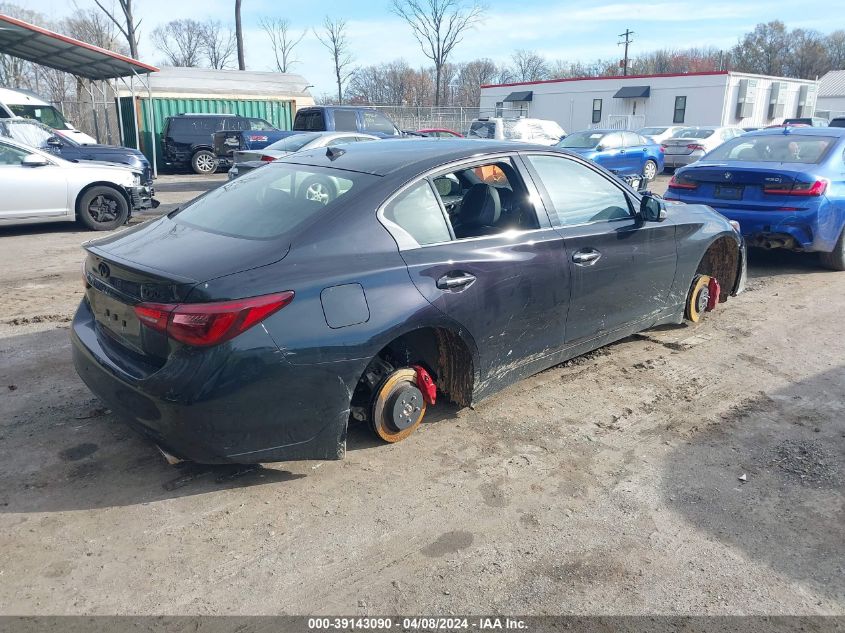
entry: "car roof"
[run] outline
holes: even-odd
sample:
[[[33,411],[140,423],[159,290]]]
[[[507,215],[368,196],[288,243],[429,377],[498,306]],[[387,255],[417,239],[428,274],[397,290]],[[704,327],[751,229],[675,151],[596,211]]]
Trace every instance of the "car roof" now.
[[[23,89],[0,88],[0,101],[12,105],[24,105],[28,104],[44,106],[48,106],[50,104],[37,94],[29,90]]]
[[[841,137],[845,136],[845,128],[829,127],[815,127],[805,126],[797,127],[788,126],[782,127],[756,130],[751,132],[747,132],[744,136],[775,136],[779,135],[812,136],[832,136]]]
[[[407,171],[415,174],[448,162],[477,157],[482,160],[485,155],[531,150],[550,151],[548,146],[508,141],[460,139],[435,139],[421,137],[412,139],[385,139],[375,143],[355,143],[342,146],[343,152],[332,159],[325,148],[302,151],[280,161],[284,162],[356,171],[382,176]]]

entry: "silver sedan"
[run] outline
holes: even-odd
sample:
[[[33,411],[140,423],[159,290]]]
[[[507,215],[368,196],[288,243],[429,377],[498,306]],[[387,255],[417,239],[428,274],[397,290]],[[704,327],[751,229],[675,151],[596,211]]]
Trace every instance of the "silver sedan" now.
[[[229,179],[233,179],[240,175],[274,160],[290,154],[299,151],[363,141],[379,140],[378,136],[355,132],[298,132],[284,138],[262,149],[234,151],[233,156],[233,164],[228,173]]]
[[[670,138],[661,143],[664,149],[664,165],[668,168],[681,167],[695,162],[723,143],[745,133],[741,128],[733,127],[700,126],[698,127],[686,127]]]

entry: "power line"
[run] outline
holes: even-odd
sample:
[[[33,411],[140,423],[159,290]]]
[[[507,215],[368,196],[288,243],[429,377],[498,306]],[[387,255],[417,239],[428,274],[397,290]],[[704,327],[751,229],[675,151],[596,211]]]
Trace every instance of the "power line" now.
[[[623,73],[623,76],[627,76],[628,72],[628,65],[629,61],[628,52],[629,46],[633,41],[630,36],[631,36],[635,33],[627,29],[623,34],[619,34],[619,38],[624,38],[624,40],[618,42],[618,45],[624,45]]]

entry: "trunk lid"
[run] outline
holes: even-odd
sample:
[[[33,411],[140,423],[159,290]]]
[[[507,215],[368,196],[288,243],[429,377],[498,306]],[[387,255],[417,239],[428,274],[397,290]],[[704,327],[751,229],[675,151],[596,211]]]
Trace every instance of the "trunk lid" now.
[[[131,353],[136,361],[154,368],[163,364],[169,352],[170,342],[164,334],[142,326],[135,313],[134,306],[139,303],[181,303],[186,301],[194,288],[202,282],[280,261],[289,251],[289,243],[277,240],[255,240],[217,234],[175,222],[166,217],[150,224],[146,224],[84,246],[89,254],[84,265],[87,297],[105,344],[118,345]]]
[[[802,208],[813,202],[812,198],[779,195],[770,189],[789,189],[796,181],[803,180],[798,172],[770,163],[744,163],[740,166],[728,163],[705,165],[700,163],[693,168],[683,171],[679,176],[686,182],[694,183],[698,187],[690,190],[676,190],[681,194],[683,199],[693,198],[697,201],[719,208],[755,211],[769,211],[785,206],[793,208]],[[764,192],[764,187],[768,187],[771,192]]]
[[[682,155],[687,155],[691,154],[693,150],[690,146],[695,145],[703,145],[700,139],[668,139],[662,143],[665,149],[665,154]]]

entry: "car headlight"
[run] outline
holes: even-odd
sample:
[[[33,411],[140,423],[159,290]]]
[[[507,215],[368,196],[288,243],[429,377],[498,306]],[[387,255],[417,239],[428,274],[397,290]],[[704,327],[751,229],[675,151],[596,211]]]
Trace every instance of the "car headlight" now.
[[[141,182],[141,175],[136,173],[134,174],[133,175],[132,184],[135,186],[140,186]]]

